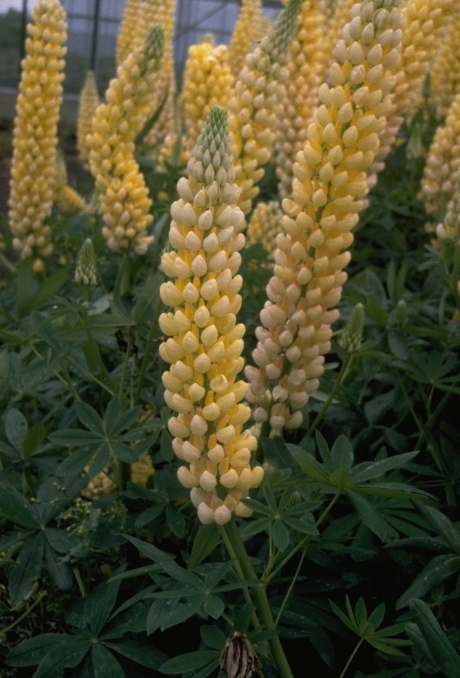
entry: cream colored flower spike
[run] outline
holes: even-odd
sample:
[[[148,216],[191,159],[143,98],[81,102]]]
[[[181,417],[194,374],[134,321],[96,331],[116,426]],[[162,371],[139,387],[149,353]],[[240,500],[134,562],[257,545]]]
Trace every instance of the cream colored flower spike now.
[[[236,322],[236,315],[242,303],[239,293],[243,280],[238,272],[241,261],[240,251],[244,246],[244,216],[237,204],[239,189],[234,183],[235,173],[228,133],[226,110],[213,105],[188,165],[188,178],[180,179],[177,186],[180,199],[172,204],[169,240],[173,250],[162,255],[163,272],[171,279],[160,287],[161,300],[173,310],[161,315],[159,321],[162,332],[169,337],[160,347],[160,356],[171,366],[163,375],[166,402],[175,414],[167,425],[173,437],[173,448],[177,456],[186,463],[178,469],[178,478],[183,486],[191,489],[191,497],[202,523],[226,524],[234,513],[244,517],[251,513],[241,501],[248,493],[250,488],[260,485],[264,472],[260,466],[251,469],[250,457],[258,442],[244,426],[250,415],[250,408],[241,403],[246,393],[247,383],[235,380],[243,367],[243,338],[245,326]]]
[[[32,11],[31,20],[27,27],[28,37],[25,44],[26,55],[22,62],[22,70],[14,124],[13,149],[9,205],[9,222],[13,237],[13,245],[23,259],[35,256],[34,268],[37,272],[43,269],[42,257],[49,257],[53,251],[50,229],[45,223],[52,209],[58,120],[61,103],[66,34],[66,14],[58,0],[39,0]]]
[[[392,90],[395,80],[391,73],[398,64],[402,21],[398,0],[367,0],[353,7],[350,22],[346,25],[334,51],[335,62],[329,68],[328,83],[319,88],[319,106],[307,131],[307,142],[294,164],[293,200],[284,199],[283,232],[277,236],[274,274],[267,287],[268,300],[260,315],[261,325],[256,331],[258,344],[252,355],[257,367],[248,366],[245,373],[251,385],[247,397],[255,406],[254,417],[257,423],[268,420],[272,431],[298,427],[302,421],[301,408],[307,403],[310,393],[317,389],[323,371],[324,355],[330,350],[331,326],[340,314],[336,308],[347,275],[343,270],[351,260],[348,250],[353,241],[352,228],[356,225],[367,190],[367,172],[379,147],[378,135],[385,125],[387,115],[392,109]]]
[[[229,63],[232,74],[236,79],[244,65],[246,57],[253,48],[254,44],[258,38],[260,29],[261,15],[261,0],[242,0],[237,20],[230,40],[229,49]]]

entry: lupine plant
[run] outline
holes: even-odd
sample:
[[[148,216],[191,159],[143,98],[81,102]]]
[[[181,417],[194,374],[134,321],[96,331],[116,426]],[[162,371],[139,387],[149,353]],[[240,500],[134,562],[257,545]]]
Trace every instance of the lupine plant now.
[[[460,278],[459,94],[454,72],[458,57],[459,8],[450,0],[288,0],[269,29],[259,0],[244,0],[228,48],[208,35],[190,49],[178,93],[173,75],[174,1],[127,0],[117,46],[117,71],[100,101],[95,74],[89,74],[81,95],[76,139],[83,180],[76,184],[57,134],[65,52],[65,15],[58,0],[37,0],[29,24],[13,133],[9,211],[0,221],[0,673],[3,678],[144,678],[156,676],[210,678],[375,678],[460,677],[460,464],[458,451]]]

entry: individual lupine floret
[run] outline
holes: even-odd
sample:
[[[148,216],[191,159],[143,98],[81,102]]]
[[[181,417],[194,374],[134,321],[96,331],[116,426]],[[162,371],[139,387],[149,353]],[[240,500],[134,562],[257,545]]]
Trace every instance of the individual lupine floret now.
[[[63,153],[58,149],[56,153],[55,162],[55,174],[54,197],[54,202],[62,212],[79,212],[86,213],[90,210],[84,199],[76,190],[69,186],[66,166]]]
[[[86,74],[84,85],[81,91],[80,96],[77,124],[77,147],[82,161],[85,166],[89,166],[90,147],[88,141],[88,137],[92,132],[92,124],[96,110],[99,105],[99,97],[94,72],[90,70]]]
[[[380,145],[375,161],[369,171],[369,188],[376,183],[378,173],[384,168],[384,162],[394,143],[400,127],[404,119],[411,120],[417,107],[422,101],[422,85],[429,68],[430,60],[434,57],[435,51],[442,41],[442,37],[446,29],[446,23],[451,16],[454,0],[407,0],[402,5],[402,11],[404,22],[404,29],[401,50],[401,58],[398,68],[395,69],[396,83],[394,90],[394,110],[388,117],[387,124],[379,137]]]
[[[231,134],[233,151],[235,158],[236,182],[241,189],[239,205],[245,214],[249,213],[253,200],[260,190],[256,185],[264,174],[263,166],[271,159],[276,136],[276,124],[280,114],[279,110],[285,91],[283,84],[289,74],[286,66],[288,59],[288,52],[295,26],[301,0],[289,0],[288,4],[280,14],[270,33],[248,56],[235,84],[235,93],[229,104],[229,126]]]
[[[126,0],[125,6],[116,45],[116,61],[117,67],[122,65],[130,53],[141,46],[144,38],[139,29],[139,24],[142,23],[142,18],[144,6],[143,0]]]
[[[447,115],[444,125],[438,127],[429,149],[421,184],[420,197],[424,202],[427,213],[432,217],[432,221],[425,225],[428,232],[433,232],[437,224],[443,221],[447,205],[452,198],[460,179],[460,92],[454,99]]]
[[[281,197],[286,197],[290,196],[293,176],[292,167],[297,154],[303,147],[306,141],[306,130],[312,118],[313,112],[317,105],[317,90],[321,83],[320,76],[321,65],[317,57],[323,41],[323,17],[319,9],[319,0],[304,0],[299,13],[296,30],[290,47],[288,66],[289,74],[285,83],[286,95],[277,127],[275,151],[276,163],[276,173],[279,179],[279,189]]]
[[[281,222],[283,214],[279,201],[270,201],[267,203],[259,202],[252,213],[248,224],[247,233],[247,244],[250,245],[260,242],[268,253],[273,256],[276,246],[276,237],[282,231]]]
[[[436,114],[439,119],[444,119],[453,100],[460,91],[460,81],[459,77],[460,67],[460,10],[453,15],[447,38],[441,44],[435,58],[431,73],[431,101],[436,108]]]
[[[353,240],[352,229],[357,223],[367,189],[366,171],[372,163],[379,146],[378,136],[385,124],[387,115],[392,109],[391,95],[395,80],[391,73],[398,64],[402,22],[397,0],[367,0],[353,7],[351,22],[346,25],[334,52],[336,60],[329,69],[328,81],[319,88],[320,104],[307,131],[308,140],[294,167],[293,199],[284,199],[283,233],[278,234],[274,273],[267,287],[268,300],[260,315],[262,325],[256,331],[258,344],[252,355],[257,367],[248,366],[245,371],[251,386],[247,398],[256,405],[253,418],[259,423],[268,419],[272,431],[298,427],[302,421],[301,409],[319,384],[318,379],[323,373],[324,355],[330,350],[331,324],[340,316],[336,306],[341,297],[341,290],[347,276],[344,270],[350,260],[349,248]]]
[[[9,222],[13,237],[13,246],[23,258],[36,256],[34,267],[36,271],[43,270],[42,258],[52,255],[51,228],[44,223],[52,210],[59,110],[61,105],[66,33],[66,14],[58,0],[39,0],[32,11],[31,23],[27,26],[28,37],[25,44],[26,55],[22,62],[22,70],[14,124],[12,162],[9,204]]]
[[[261,19],[261,0],[242,0],[237,20],[234,27],[230,40],[229,49],[229,63],[231,71],[236,79],[244,65],[246,57],[252,49],[254,44],[258,38]]]
[[[172,204],[169,240],[174,250],[164,254],[161,261],[163,270],[172,280],[162,285],[160,291],[161,300],[174,311],[160,315],[160,329],[170,338],[160,346],[160,356],[172,366],[163,375],[166,403],[177,415],[170,419],[168,426],[173,438],[173,448],[177,456],[188,464],[179,467],[178,478],[182,485],[191,489],[191,498],[198,511],[200,522],[224,524],[229,521],[233,512],[243,517],[251,513],[240,500],[247,496],[250,488],[259,486],[264,472],[261,467],[250,468],[251,451],[257,446],[257,441],[243,425],[250,417],[250,409],[241,402],[246,394],[247,384],[235,379],[245,364],[242,357],[244,326],[235,321],[242,302],[239,292],[243,281],[238,272],[241,261],[240,251],[244,246],[244,216],[237,206],[238,188],[234,183],[235,173],[228,135],[226,110],[213,105],[188,165],[189,179],[181,178],[177,186],[180,199]]]
[[[99,194],[99,207],[104,223],[102,231],[109,248],[114,251],[132,248],[137,254],[144,254],[154,238],[146,233],[152,218],[149,212],[151,204],[144,178],[134,157],[135,147],[134,140],[149,114],[151,103],[151,92],[159,81],[163,50],[163,28],[156,24],[150,29],[142,47],[129,55],[117,72],[117,77],[110,82],[106,95],[106,103],[98,106],[93,123],[93,132],[89,139],[91,149],[90,166]]]
[[[203,126],[212,104],[217,104],[226,108],[233,94],[234,79],[231,73],[228,62],[228,51],[225,45],[214,46],[212,42],[207,40],[197,45],[190,46],[184,73],[184,81],[181,98],[181,106],[183,113],[183,121],[185,130],[184,141],[184,146],[188,153],[188,160],[194,144]]]

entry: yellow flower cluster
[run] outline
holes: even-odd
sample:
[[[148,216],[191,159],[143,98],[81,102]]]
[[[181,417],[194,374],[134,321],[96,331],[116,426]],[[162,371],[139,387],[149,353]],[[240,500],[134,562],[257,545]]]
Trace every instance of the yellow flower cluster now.
[[[177,186],[180,199],[172,204],[169,240],[174,251],[163,254],[162,261],[163,272],[172,279],[160,287],[161,300],[174,311],[160,315],[160,329],[169,338],[160,347],[160,356],[172,367],[162,375],[166,403],[176,414],[168,423],[176,455],[190,465],[179,467],[178,478],[182,485],[191,489],[191,498],[198,511],[200,522],[226,524],[234,513],[243,517],[251,513],[241,501],[251,488],[259,486],[263,475],[262,467],[250,468],[251,451],[255,449],[258,441],[243,426],[250,416],[250,409],[241,403],[247,391],[247,384],[235,379],[245,364],[242,357],[244,326],[235,321],[242,302],[238,293],[243,281],[238,272],[241,261],[240,251],[244,246],[244,215],[237,206],[238,188],[233,182],[235,177],[225,109],[215,105],[211,109],[188,165],[189,179],[181,178]]]
[[[323,44],[318,54],[318,60],[321,66],[320,75],[322,83],[324,81],[329,67],[333,61],[333,51],[337,42],[341,37],[342,29],[350,20],[352,8],[356,0],[333,0],[327,5],[323,2],[322,12],[324,13],[325,19],[323,26],[324,35],[323,40]]]
[[[151,457],[149,453],[145,451],[139,458],[139,459],[131,464],[131,481],[136,484],[143,487],[147,487],[148,479],[154,474],[154,470]]]
[[[376,183],[377,175],[384,167],[384,162],[392,147],[399,129],[404,119],[410,120],[414,114],[417,106],[422,102],[422,85],[432,59],[446,29],[446,22],[451,14],[454,0],[407,0],[402,5],[401,11],[404,19],[404,28],[401,52],[401,60],[399,66],[395,71],[396,83],[394,90],[394,110],[388,117],[387,125],[379,136],[380,146],[375,161],[369,171],[369,186],[371,187]]]
[[[283,214],[280,205],[278,201],[270,201],[267,203],[259,202],[252,213],[249,221],[247,231],[248,245],[260,242],[268,253],[273,256],[276,246],[276,238],[281,230],[281,222]]]
[[[99,97],[95,77],[93,71],[88,71],[80,96],[77,124],[77,147],[82,161],[85,166],[89,166],[90,147],[88,141],[88,137],[92,131],[92,125],[96,110],[99,105]]]
[[[184,145],[190,158],[190,153],[203,126],[211,106],[215,104],[227,107],[233,93],[234,80],[228,62],[228,51],[226,46],[222,45],[215,47],[212,42],[206,41],[189,48],[184,74],[184,80],[181,98],[181,103],[185,132]]]
[[[153,219],[149,212],[151,204],[144,178],[134,157],[136,135],[141,129],[150,111],[151,93],[159,79],[163,50],[163,28],[155,24],[149,31],[141,48],[130,54],[117,72],[117,77],[110,82],[106,95],[106,102],[98,107],[93,121],[92,132],[88,140],[91,148],[90,157],[90,166],[99,194],[99,207],[104,223],[102,231],[110,250],[116,250],[131,248],[138,254],[144,254],[153,239],[146,230]]]
[[[38,256],[34,264],[35,271],[44,268],[40,257],[50,256],[53,251],[50,235],[50,227],[44,224],[52,209],[58,117],[61,103],[66,34],[66,16],[59,0],[39,0],[32,12],[32,20],[27,27],[28,37],[25,44],[26,55],[22,62],[22,70],[14,124],[13,147],[9,205],[9,222],[13,237],[13,245],[23,258]]]
[[[278,122],[275,148],[276,164],[276,173],[279,179],[279,189],[281,197],[288,197],[291,192],[293,175],[292,168],[297,154],[303,147],[306,141],[306,130],[312,118],[313,112],[317,105],[317,91],[320,84],[320,71],[322,66],[318,59],[323,41],[323,18],[319,8],[319,0],[304,0],[299,13],[296,31],[290,48],[288,65],[289,75],[285,84],[286,96]]]
[[[258,37],[261,18],[261,0],[242,0],[237,20],[230,40],[229,49],[229,61],[231,72],[236,79],[244,65],[246,57],[252,49]]]
[[[433,65],[431,75],[432,101],[436,108],[436,112],[438,119],[444,119],[456,94],[460,92],[460,81],[459,77],[460,67],[460,11],[457,10],[452,20],[446,40],[442,42],[436,55]]]
[[[288,71],[286,67],[288,56],[288,51],[295,28],[297,15],[302,0],[289,0],[288,4],[281,13],[269,34],[248,56],[235,84],[235,93],[229,104],[229,123],[235,160],[236,182],[242,190],[238,204],[246,215],[251,209],[252,201],[259,191],[256,185],[264,174],[263,166],[270,160],[275,142],[277,120],[280,116],[279,107],[283,98],[285,90],[282,82],[287,79]]]
[[[126,0],[125,6],[116,45],[116,62],[117,66],[121,66],[131,52],[132,52],[142,44],[143,37],[139,28],[139,24],[142,23],[142,16],[145,3],[141,0]]]
[[[421,183],[420,197],[424,202],[427,213],[433,217],[433,222],[426,224],[427,231],[431,232],[435,230],[437,224],[443,221],[447,205],[452,198],[460,179],[460,92],[454,99],[448,112],[444,125],[438,127],[428,152],[427,158]]]
[[[88,206],[82,196],[68,184],[67,170],[63,153],[58,149],[56,153],[55,162],[54,202],[62,212],[88,212]]]
[[[324,355],[330,350],[331,325],[338,317],[337,305],[346,276],[344,269],[350,260],[349,248],[353,240],[352,229],[357,223],[367,189],[367,170],[373,161],[379,145],[378,136],[386,122],[386,116],[391,109],[391,97],[395,79],[391,74],[398,64],[402,22],[397,0],[367,0],[353,6],[350,24],[346,25],[334,51],[335,61],[329,69],[328,81],[319,88],[319,106],[307,131],[307,142],[294,167],[293,199],[284,199],[283,233],[278,234],[274,273],[267,287],[268,300],[260,315],[262,326],[255,331],[259,342],[252,355],[257,367],[248,366],[245,373],[251,385],[247,398],[257,406],[254,412],[256,423],[268,420],[273,431],[298,427],[302,421],[301,409],[318,385],[318,378],[323,372]],[[270,389],[271,379],[277,384]]]

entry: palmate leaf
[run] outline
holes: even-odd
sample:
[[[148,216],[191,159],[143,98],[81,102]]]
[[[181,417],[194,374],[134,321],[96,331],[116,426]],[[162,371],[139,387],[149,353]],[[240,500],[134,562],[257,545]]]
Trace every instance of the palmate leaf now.
[[[84,607],[84,615],[86,623],[91,632],[94,636],[98,636],[101,632],[111,613],[115,605],[120,584],[119,580],[111,582],[105,582],[98,585],[94,588],[85,600]]]
[[[194,540],[189,565],[189,569],[193,569],[197,566],[209,555],[216,549],[222,538],[218,525],[215,523],[211,523],[213,524],[200,526]]]
[[[100,643],[93,643],[91,652],[94,675],[95,678],[126,678],[125,673],[120,664],[110,651]]]
[[[56,645],[51,649],[40,663],[37,670],[34,675],[34,678],[61,678],[64,668],[73,668],[81,662],[91,646],[91,642],[87,639],[70,636]]]
[[[420,598],[430,591],[434,587],[460,570],[460,556],[446,555],[440,555],[433,558],[414,580],[409,588],[400,596],[395,605],[395,609],[401,609],[409,604],[410,600],[414,598]]]
[[[9,586],[9,596],[13,607],[17,604],[31,593],[34,583],[38,578],[42,567],[44,551],[45,539],[44,533],[40,531],[26,541],[10,571],[8,584]]]
[[[58,642],[62,642],[66,638],[71,638],[72,636],[64,634],[44,633],[29,639],[25,640],[14,647],[8,655],[6,662],[9,666],[24,667],[39,664],[46,655]]]
[[[32,507],[25,497],[12,487],[0,486],[0,515],[22,527],[30,529],[39,529],[40,526]]]
[[[118,639],[114,643],[103,641],[103,645],[107,648],[138,663],[151,669],[158,670],[160,667],[168,658],[166,654],[151,645],[143,644],[133,640],[124,640]]]
[[[217,654],[215,650],[204,650],[185,654],[184,654],[169,660],[160,667],[161,674],[170,675],[176,675],[194,670],[200,669],[205,666],[216,660]]]

